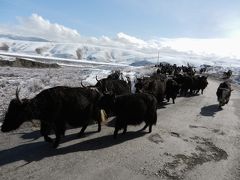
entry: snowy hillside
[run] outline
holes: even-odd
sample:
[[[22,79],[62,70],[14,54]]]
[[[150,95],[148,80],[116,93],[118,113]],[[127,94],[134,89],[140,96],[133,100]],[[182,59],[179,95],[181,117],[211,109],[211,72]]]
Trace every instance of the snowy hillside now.
[[[6,53],[13,56],[17,56],[21,57],[37,59],[41,61],[56,63],[64,65],[79,66],[84,67],[82,66],[96,65],[100,64],[109,66],[113,65],[120,68],[128,66],[133,66],[135,67],[154,64],[161,62],[166,62],[179,65],[186,65],[189,63],[197,67],[206,64],[211,66],[210,73],[215,74],[220,74],[230,69],[233,71],[233,81],[239,83],[240,71],[240,59],[236,56],[224,56],[213,54],[196,52],[184,50],[185,51],[178,51],[173,49],[176,45],[180,46],[181,42],[184,44],[183,40],[178,40],[177,44],[171,45],[171,42],[165,39],[146,41],[127,35],[123,33],[119,33],[116,38],[111,39],[107,37],[95,38],[80,38],[78,43],[69,43],[65,42],[63,43],[52,41],[37,37],[34,37],[0,34],[0,55]],[[173,46],[171,48],[167,46]]]
[[[159,53],[159,62],[165,61],[163,62],[175,63],[180,65],[190,63],[197,66],[204,64],[227,67],[240,67],[240,60],[236,58],[225,57],[216,55],[195,53],[189,51],[181,52],[165,46],[163,40],[155,41],[144,41],[127,35],[120,32],[115,39],[111,39],[104,37],[98,39],[94,38],[83,39],[78,43],[65,43],[51,42],[40,38],[16,36],[12,35],[0,35],[0,52],[21,54],[48,57],[64,58],[66,59],[83,60],[114,63],[131,65],[135,66],[139,66],[147,64],[156,64],[158,61],[158,51]]]

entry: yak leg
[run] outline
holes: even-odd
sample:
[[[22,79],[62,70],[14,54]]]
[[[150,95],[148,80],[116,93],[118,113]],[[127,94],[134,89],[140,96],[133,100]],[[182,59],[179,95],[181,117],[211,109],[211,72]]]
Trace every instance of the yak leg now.
[[[150,125],[146,124],[141,130],[142,131],[146,129],[148,126],[149,128],[149,133],[153,132],[152,131],[152,125]]]
[[[198,94],[200,90],[201,89],[197,89],[195,92],[195,94]]]
[[[153,132],[152,131],[152,125],[149,125],[149,133]]]
[[[121,129],[122,125],[118,122],[120,122],[118,118],[116,118],[116,121],[114,133],[114,139],[118,138],[117,137],[118,131]],[[125,131],[126,126],[126,124],[124,129]]]
[[[53,139],[48,136],[50,132],[50,126],[43,122],[41,122],[41,126],[40,131],[41,135],[44,136],[45,143],[46,142],[52,143],[53,141]]]
[[[100,132],[101,130],[101,122],[99,121],[97,121],[98,125],[98,130],[96,131]]]
[[[224,103],[220,100],[219,101],[219,106],[218,104],[219,109],[223,108],[221,107],[224,106]]]
[[[61,134],[56,132],[56,138],[53,144],[53,148],[57,148],[59,145],[60,140],[61,138]]]
[[[166,98],[168,103],[170,99],[170,97],[167,96]]]
[[[172,101],[174,105],[175,103],[175,98],[172,98]]]
[[[127,124],[126,126],[125,124],[124,129],[122,134],[126,134],[127,130]]]
[[[118,132],[122,127],[123,125],[118,117],[116,117],[116,121],[114,133],[114,139],[116,139],[118,134]],[[125,131],[127,124],[125,124],[124,127],[124,131]]]
[[[100,132],[101,130],[101,123],[103,120],[102,119],[102,115],[101,110],[97,111],[96,111],[93,113],[97,115],[94,116],[94,118],[98,125],[98,129],[97,132]]]
[[[55,128],[55,133],[56,137],[54,143],[53,142],[53,147],[56,148],[59,146],[60,138],[61,140],[61,135],[64,136],[65,132],[65,125],[62,123],[58,124],[57,124]]]
[[[101,131],[101,127],[102,115],[100,110],[98,113],[97,121],[98,125],[98,129],[97,132],[100,132]]]
[[[114,134],[114,139],[118,138],[117,137],[117,136],[119,129],[118,127],[115,127]]]
[[[88,125],[89,124],[87,124],[83,126],[81,130],[78,134],[79,137],[81,137],[86,129]]]
[[[150,125],[147,124],[140,130],[143,131]]]

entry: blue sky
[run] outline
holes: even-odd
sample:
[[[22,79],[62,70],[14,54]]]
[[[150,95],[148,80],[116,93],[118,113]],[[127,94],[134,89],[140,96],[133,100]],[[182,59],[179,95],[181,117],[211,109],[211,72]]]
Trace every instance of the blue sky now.
[[[29,17],[34,13],[48,20],[52,23],[57,23],[69,28],[77,30],[82,36],[94,36],[99,37],[103,35],[113,37],[118,33],[121,32],[143,39],[159,38],[163,37],[170,38],[179,38],[183,37],[194,38],[223,38],[240,36],[240,0],[0,0],[0,25],[13,25],[18,23],[17,17]]]

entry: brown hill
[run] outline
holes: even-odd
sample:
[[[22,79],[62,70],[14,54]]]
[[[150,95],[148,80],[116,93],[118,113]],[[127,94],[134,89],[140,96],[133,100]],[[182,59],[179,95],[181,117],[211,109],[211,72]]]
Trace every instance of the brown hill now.
[[[16,60],[12,61],[0,59],[0,66],[5,66],[16,67],[33,68],[58,68],[61,66],[55,63],[44,63],[36,61],[28,60],[29,59],[16,58]]]

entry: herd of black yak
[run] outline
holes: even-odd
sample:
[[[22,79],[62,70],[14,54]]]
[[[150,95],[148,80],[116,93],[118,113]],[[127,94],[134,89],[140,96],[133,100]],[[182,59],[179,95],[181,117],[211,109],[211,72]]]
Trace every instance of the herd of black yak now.
[[[81,83],[83,87],[75,87],[59,86],[44,90],[31,99],[19,99],[19,93],[20,89],[16,89],[16,98],[11,100],[1,128],[1,132],[8,132],[19,128],[22,123],[34,119],[40,120],[40,132],[46,142],[52,143],[54,148],[58,147],[61,138],[65,133],[67,124],[73,127],[82,127],[78,135],[82,136],[88,125],[94,121],[98,122],[98,127],[97,132],[101,131],[101,123],[106,117],[115,116],[115,123],[114,138],[116,138],[119,130],[123,129],[123,133],[126,133],[128,125],[138,125],[145,121],[145,125],[142,130],[148,128],[150,133],[152,130],[152,125],[155,125],[157,121],[157,108],[165,99],[174,103],[177,96],[189,96],[198,94],[200,90],[202,94],[208,84],[207,77],[201,74],[197,75],[195,69],[190,66],[179,66],[161,63],[155,66],[155,71],[149,76],[134,79],[134,87],[131,83],[130,77],[125,81],[120,71],[115,71],[106,78],[98,80],[96,76],[97,83],[93,86],[85,86]],[[226,82],[220,84],[216,94],[219,102],[219,106],[222,106],[228,102],[232,91],[230,83]],[[49,136],[52,131],[57,136],[54,140]],[[204,72],[204,70],[199,72]]]

